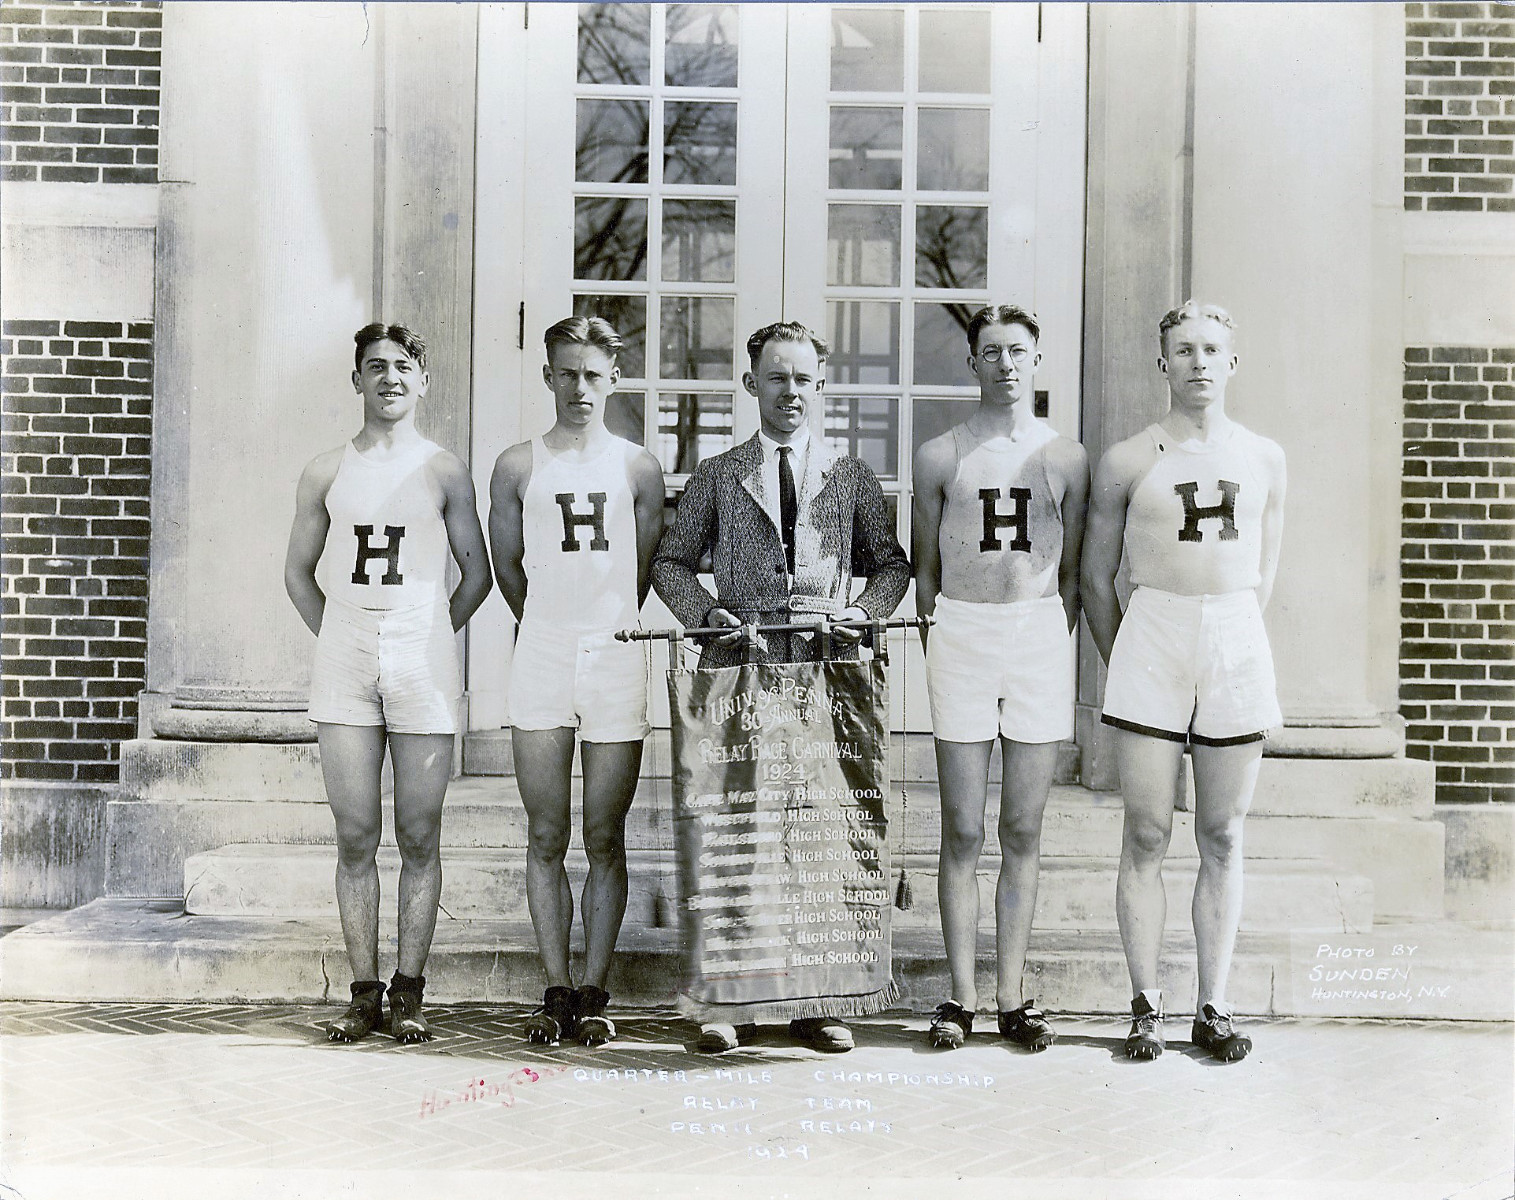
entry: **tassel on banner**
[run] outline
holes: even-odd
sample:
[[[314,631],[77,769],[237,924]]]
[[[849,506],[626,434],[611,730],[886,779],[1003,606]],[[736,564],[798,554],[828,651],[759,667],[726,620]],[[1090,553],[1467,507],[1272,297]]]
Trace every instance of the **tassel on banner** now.
[[[900,763],[900,790],[902,806],[900,848],[900,868],[893,905],[902,912],[909,911],[913,906],[913,893],[910,879],[906,870],[906,859],[909,845],[908,830],[908,790],[906,786],[907,766],[907,743],[909,735],[909,724],[906,711],[909,702],[908,675],[909,655],[907,650],[902,660]]]
[[[905,864],[906,848],[908,844],[908,791],[901,787],[902,809],[902,831],[900,853],[900,869],[895,892],[894,906],[901,911],[909,911],[913,906],[913,894],[911,881],[907,873]]]
[[[913,906],[913,894],[911,881],[902,863],[897,883],[894,906],[901,911],[909,911]]]

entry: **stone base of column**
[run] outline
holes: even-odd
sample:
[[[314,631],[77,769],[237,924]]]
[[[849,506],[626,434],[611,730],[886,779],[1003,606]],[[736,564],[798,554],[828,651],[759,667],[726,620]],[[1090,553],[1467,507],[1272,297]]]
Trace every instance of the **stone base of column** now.
[[[276,743],[304,743],[316,740],[316,727],[305,714],[305,697],[284,690],[242,691],[233,694],[190,686],[178,689],[172,694],[143,695],[143,730],[165,739],[184,741]]]
[[[303,712],[272,712],[196,709],[173,706],[164,709],[153,718],[153,731],[159,737],[173,740],[223,742],[295,743],[316,741],[316,729]]]

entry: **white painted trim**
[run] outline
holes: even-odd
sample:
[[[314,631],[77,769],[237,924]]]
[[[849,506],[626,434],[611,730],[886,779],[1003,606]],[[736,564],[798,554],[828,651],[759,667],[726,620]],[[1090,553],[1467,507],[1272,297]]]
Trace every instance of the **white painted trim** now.
[[[38,182],[6,182],[0,185],[0,211],[6,226],[21,225],[64,227],[155,228],[158,222],[159,184],[113,184]]]
[[[527,88],[525,15],[522,3],[482,5],[479,12],[475,173],[472,393],[472,474],[482,514],[488,518],[490,481],[498,454],[521,439],[526,356],[517,345],[519,307],[523,299],[523,253],[527,182],[526,139]],[[496,589],[468,626],[469,730],[496,729],[509,723],[507,688],[516,622]]]
[[[1035,220],[1033,303],[1045,331],[1042,341],[1044,360],[1036,381],[1039,388],[1049,391],[1049,420],[1060,432],[1077,440],[1081,434],[1084,279],[1087,134],[1088,5],[1061,3],[1042,7],[1042,37],[1038,58]],[[1016,294],[1014,280],[1009,295]]]

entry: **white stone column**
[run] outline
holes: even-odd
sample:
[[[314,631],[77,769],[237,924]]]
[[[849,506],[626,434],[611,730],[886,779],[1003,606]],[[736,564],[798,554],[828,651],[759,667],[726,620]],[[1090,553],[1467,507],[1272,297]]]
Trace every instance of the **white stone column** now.
[[[1159,418],[1167,408],[1167,393],[1155,366],[1157,321],[1185,286],[1188,227],[1188,165],[1185,112],[1188,96],[1191,6],[1175,4],[1112,4],[1090,6],[1087,241],[1085,262],[1082,437],[1093,465],[1105,450]],[[1117,787],[1113,756],[1099,720],[1105,671],[1088,633],[1081,636],[1076,736],[1082,754],[1081,779],[1088,786],[1105,790]]]
[[[1375,161],[1398,147],[1382,145],[1385,125],[1376,112],[1375,75],[1388,68],[1375,29],[1375,5],[1223,4],[1196,8],[1192,259],[1194,296],[1227,307],[1237,320],[1240,367],[1228,390],[1228,411],[1244,424],[1280,442],[1287,453],[1290,477],[1282,564],[1268,617],[1286,718],[1318,752],[1383,754],[1398,744],[1392,669],[1398,639],[1382,637],[1397,590],[1396,561],[1385,553],[1399,522],[1397,492],[1375,464],[1385,437],[1394,438],[1395,421],[1377,410],[1399,411],[1398,390],[1384,391],[1383,357],[1398,354],[1398,327],[1386,328],[1376,290],[1389,282],[1385,238],[1397,236],[1397,222],[1378,212],[1387,201],[1375,195]]]
[[[157,265],[157,403],[154,457],[149,691],[161,694],[150,718],[157,733],[173,737],[282,740],[311,736],[303,713],[313,641],[283,592],[282,565],[299,471],[310,457],[350,436],[360,413],[350,384],[352,333],[370,319],[374,262],[375,65],[378,49],[364,5],[196,3],[164,6],[162,188]]]

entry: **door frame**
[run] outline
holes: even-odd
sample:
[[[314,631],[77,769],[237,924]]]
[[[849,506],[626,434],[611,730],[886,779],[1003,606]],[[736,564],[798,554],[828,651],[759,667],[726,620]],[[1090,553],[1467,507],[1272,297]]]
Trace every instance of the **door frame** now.
[[[572,221],[553,232],[566,205],[571,212],[574,168],[573,102],[577,32],[577,5],[504,3],[480,8],[475,222],[472,462],[476,490],[487,513],[489,477],[500,450],[551,424],[551,399],[540,381],[540,331],[572,309]],[[1065,435],[1080,438],[1085,222],[1088,11],[1084,4],[992,5],[995,51],[995,104],[991,111],[990,195],[1017,198],[991,225],[989,294],[1032,306],[1044,329],[1038,388],[1049,393],[1049,420]],[[811,220],[792,220],[802,195],[824,197],[828,121],[795,115],[828,110],[829,6],[802,4],[741,4],[739,80],[736,336],[782,315],[825,329],[826,212],[823,198]],[[498,729],[509,722],[505,699],[514,620],[496,592],[469,624],[469,729]],[[929,730],[920,641],[896,633],[892,727]],[[742,402],[739,382],[733,409],[733,440],[740,442],[756,428],[755,408]],[[642,615],[649,628],[673,622],[654,595]],[[908,477],[898,483],[902,539],[908,547]],[[786,62],[787,78],[780,88],[758,68],[774,61]],[[648,372],[655,372],[657,310],[648,319]],[[784,212],[777,255],[763,212]],[[654,723],[666,724],[666,701],[654,687]],[[909,312],[901,311],[902,356],[908,349]],[[901,412],[900,437],[908,447],[910,415]],[[647,409],[655,411],[655,380],[647,386]],[[734,376],[745,367],[734,346]],[[919,8],[925,5],[880,4],[879,8]],[[913,612],[913,593],[901,608]]]

